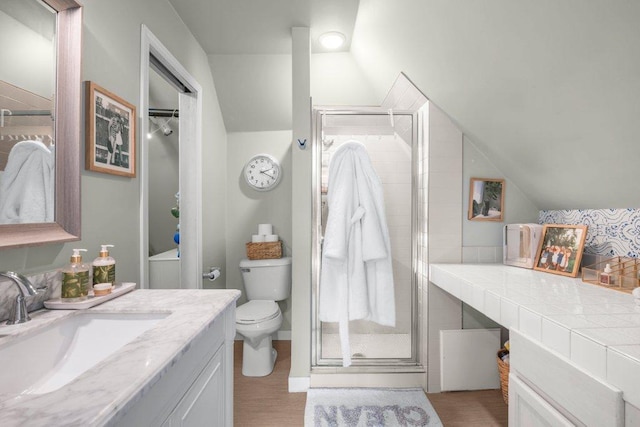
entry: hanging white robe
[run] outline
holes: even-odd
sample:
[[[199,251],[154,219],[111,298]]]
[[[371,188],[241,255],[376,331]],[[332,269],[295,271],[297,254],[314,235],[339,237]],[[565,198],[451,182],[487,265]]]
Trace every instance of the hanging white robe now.
[[[364,145],[356,141],[348,141],[338,148],[332,158],[329,168],[329,185],[327,200],[329,212],[324,236],[319,294],[319,321],[339,322],[339,327],[344,367],[350,366],[351,360],[348,331],[348,321],[360,319],[369,320],[385,326],[395,326],[395,300],[390,242],[384,207],[384,201],[382,185],[372,165]]]
[[[18,143],[11,149],[5,170],[0,181],[0,223],[7,224],[53,222],[54,220],[55,155],[47,146],[40,141],[25,140]]]

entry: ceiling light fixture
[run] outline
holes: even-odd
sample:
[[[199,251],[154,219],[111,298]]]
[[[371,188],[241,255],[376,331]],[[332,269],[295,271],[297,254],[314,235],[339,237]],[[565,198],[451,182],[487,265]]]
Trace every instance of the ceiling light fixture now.
[[[345,36],[341,33],[336,31],[331,31],[333,32],[328,32],[323,34],[319,37],[319,41],[321,45],[327,49],[335,50],[343,46],[346,40]]]

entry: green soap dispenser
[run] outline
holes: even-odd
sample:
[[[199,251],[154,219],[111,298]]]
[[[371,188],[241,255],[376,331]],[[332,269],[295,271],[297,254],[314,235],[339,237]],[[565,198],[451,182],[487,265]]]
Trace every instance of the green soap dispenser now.
[[[66,265],[62,270],[62,276],[61,299],[64,301],[80,301],[86,299],[88,295],[90,275],[90,267],[82,262],[82,256],[80,255],[80,251],[88,251],[85,249],[73,249],[73,254],[70,259],[70,264]]]
[[[98,257],[93,262],[93,285],[100,283],[110,283],[113,287],[115,284],[115,272],[116,262],[114,258],[109,255],[108,248],[115,246],[113,245],[101,245],[101,250]]]

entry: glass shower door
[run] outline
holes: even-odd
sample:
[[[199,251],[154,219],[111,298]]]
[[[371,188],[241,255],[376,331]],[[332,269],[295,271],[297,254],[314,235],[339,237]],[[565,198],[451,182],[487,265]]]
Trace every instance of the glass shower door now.
[[[417,169],[416,159],[419,159],[416,116],[412,113],[395,113],[391,115],[386,112],[326,111],[316,112],[316,140],[314,145],[316,158],[316,243],[314,286],[314,332],[313,343],[314,366],[342,366],[342,353],[338,322],[321,322],[318,317],[318,300],[321,271],[321,247],[329,212],[327,193],[329,188],[328,171],[332,156],[341,145],[350,140],[356,140],[364,145],[382,185],[384,194],[384,207],[390,240],[393,273],[396,319],[395,327],[383,326],[369,320],[351,320],[348,327],[352,366],[380,366],[417,365],[417,299],[415,270],[416,266],[417,234],[417,202],[413,186]]]

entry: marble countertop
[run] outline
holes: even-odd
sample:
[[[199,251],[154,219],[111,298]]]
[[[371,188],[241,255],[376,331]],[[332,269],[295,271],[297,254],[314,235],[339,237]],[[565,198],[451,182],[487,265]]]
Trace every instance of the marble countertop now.
[[[236,290],[136,290],[115,299],[87,310],[41,310],[30,314],[32,319],[29,323],[12,326],[0,326],[0,347],[14,337],[45,326],[56,320],[82,312],[113,313],[168,313],[167,317],[159,321],[156,325],[68,384],[53,392],[38,395],[0,396],[0,426],[50,426],[54,425],[77,426],[104,425],[115,416],[125,411],[147,391],[183,354],[188,348],[190,343],[200,337],[222,312],[239,298],[240,292]],[[10,361],[3,361],[1,369],[10,369]]]
[[[581,278],[573,278],[499,264],[431,264],[430,269],[430,281],[506,328],[514,328],[567,358],[592,375],[622,390],[626,400],[640,408],[640,384],[637,380],[640,376],[640,305],[636,305],[633,295],[582,282]]]

